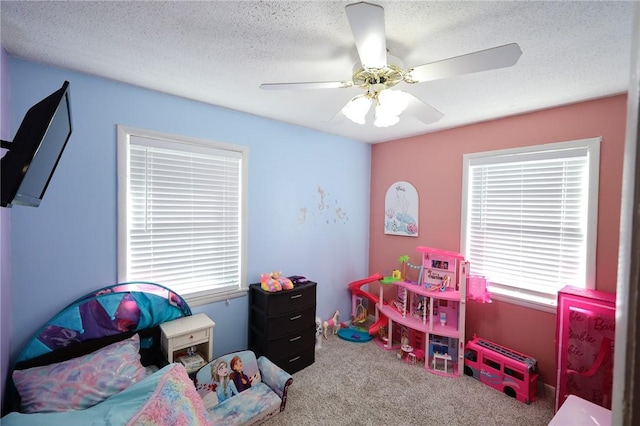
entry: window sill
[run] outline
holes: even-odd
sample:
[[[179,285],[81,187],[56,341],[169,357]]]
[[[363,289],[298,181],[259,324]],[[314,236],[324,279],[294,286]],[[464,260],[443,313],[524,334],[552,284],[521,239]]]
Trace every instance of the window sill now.
[[[245,288],[240,290],[235,290],[231,292],[215,293],[201,292],[196,294],[188,295],[182,295],[182,296],[190,307],[198,306],[224,301],[235,298],[242,297],[246,296],[248,290],[249,289]]]
[[[557,302],[555,299],[552,304],[548,303],[535,301],[531,300],[527,300],[520,297],[512,296],[505,294],[499,294],[494,292],[490,292],[491,299],[524,307],[541,311],[549,313],[556,314],[557,312]]]

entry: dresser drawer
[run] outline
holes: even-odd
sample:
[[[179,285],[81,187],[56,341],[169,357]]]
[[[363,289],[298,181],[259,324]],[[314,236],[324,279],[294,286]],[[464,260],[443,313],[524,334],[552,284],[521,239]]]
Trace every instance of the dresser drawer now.
[[[253,335],[251,340],[256,343],[252,349],[270,359],[280,359],[292,354],[296,354],[311,347],[315,347],[315,325],[302,330],[274,339],[269,340],[265,339],[260,339],[260,336],[256,330],[252,330]]]
[[[297,285],[294,289],[270,293],[261,289],[259,284],[252,284],[251,287],[252,306],[261,311],[268,317],[277,316],[290,312],[297,311],[312,306],[316,305],[316,282],[309,282]]]
[[[252,322],[251,326],[260,332],[263,338],[271,340],[280,337],[299,331],[312,326],[315,327],[315,305],[314,305],[303,310],[274,317],[266,318],[255,315],[252,316]]]
[[[313,347],[294,354],[290,354],[285,357],[275,360],[274,363],[286,371],[290,374],[292,374],[314,363],[315,359],[315,351],[314,347]]]

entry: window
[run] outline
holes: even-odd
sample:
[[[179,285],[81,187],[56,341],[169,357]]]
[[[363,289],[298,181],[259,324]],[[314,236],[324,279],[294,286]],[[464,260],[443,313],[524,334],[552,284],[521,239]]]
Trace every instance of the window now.
[[[507,366],[504,367],[504,372],[505,374],[514,378],[520,381],[524,381],[524,374]]]
[[[500,363],[490,359],[486,357],[486,354],[485,357],[483,359],[483,363],[492,369],[500,371],[501,369],[501,365]]]
[[[492,297],[539,309],[555,312],[558,290],[566,285],[588,288],[594,288],[600,138],[589,139],[481,153],[463,155],[462,223],[461,249],[470,263],[471,274],[486,276]]]
[[[242,295],[246,292],[246,231],[247,163],[248,151],[245,147],[170,135],[118,126],[118,278],[120,282],[135,281],[151,281],[166,286],[181,295],[193,306]]]
[[[465,359],[467,359],[473,362],[477,362],[477,351],[472,349],[468,349],[465,353],[464,355]]]

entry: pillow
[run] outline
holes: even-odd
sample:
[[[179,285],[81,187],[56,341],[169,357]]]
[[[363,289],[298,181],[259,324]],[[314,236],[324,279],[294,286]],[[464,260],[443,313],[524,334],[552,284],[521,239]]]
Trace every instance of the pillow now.
[[[139,349],[141,345],[137,334],[130,338],[107,346],[90,354],[59,363],[22,370],[13,371],[13,379],[21,399],[21,411],[25,413],[48,412],[56,412],[86,409],[125,389],[146,376],[146,371],[140,362]]]

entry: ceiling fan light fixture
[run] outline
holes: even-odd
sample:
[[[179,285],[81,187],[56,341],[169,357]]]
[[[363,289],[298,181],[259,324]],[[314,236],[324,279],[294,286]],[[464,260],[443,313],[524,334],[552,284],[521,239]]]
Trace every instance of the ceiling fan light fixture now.
[[[377,127],[389,127],[399,123],[399,116],[408,106],[410,96],[407,92],[392,90],[384,90],[377,94],[376,99],[375,118],[374,125]]]
[[[377,127],[389,127],[394,125],[399,122],[399,116],[391,114],[383,107],[377,104],[375,112],[375,118],[374,125]]]
[[[395,125],[400,121],[399,116],[410,106],[408,112],[424,124],[429,125],[441,119],[445,115],[421,99],[409,93],[390,89],[401,83],[414,84],[513,66],[517,63],[522,52],[518,44],[514,43],[465,54],[405,69],[401,59],[389,54],[386,43],[384,10],[382,6],[370,3],[365,0],[345,6],[345,13],[349,23],[357,52],[358,61],[353,67],[351,81],[337,81],[261,84],[261,88],[270,90],[303,89],[360,88],[365,94],[354,97],[341,109],[341,113],[355,123],[365,125],[369,114],[374,115],[374,125],[378,127],[387,127]],[[375,101],[375,111],[371,112],[371,105]]]
[[[379,93],[377,97],[378,101],[378,105],[389,111],[389,114],[399,116],[407,107],[410,99],[410,95],[406,92],[398,90],[384,90]]]
[[[355,97],[348,103],[343,107],[342,112],[346,117],[355,123],[364,125],[366,121],[365,118],[371,106],[371,99],[367,94],[359,95]]]

